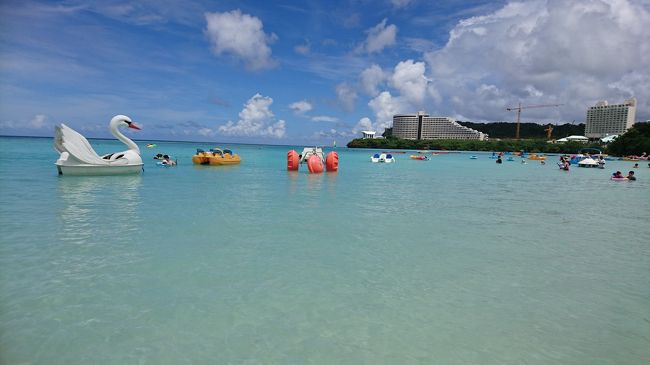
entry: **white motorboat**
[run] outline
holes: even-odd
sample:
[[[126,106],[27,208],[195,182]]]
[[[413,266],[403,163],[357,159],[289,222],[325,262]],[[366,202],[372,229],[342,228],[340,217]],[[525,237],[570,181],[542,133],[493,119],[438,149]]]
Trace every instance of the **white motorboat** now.
[[[395,158],[389,152],[388,154],[384,153],[379,154],[378,152],[371,157],[371,162],[376,163],[391,163],[395,162]]]
[[[61,154],[55,164],[60,175],[109,175],[132,174],[141,173],[143,166],[139,148],[135,143],[120,132],[118,126],[124,126],[135,129],[140,129],[129,117],[122,115],[117,115],[109,122],[109,129],[116,138],[127,145],[128,149],[125,151],[99,156],[84,136],[64,124],[59,125],[55,127],[54,148]]]
[[[578,164],[579,167],[599,167],[599,163],[595,160],[589,157],[588,157],[579,161]]]

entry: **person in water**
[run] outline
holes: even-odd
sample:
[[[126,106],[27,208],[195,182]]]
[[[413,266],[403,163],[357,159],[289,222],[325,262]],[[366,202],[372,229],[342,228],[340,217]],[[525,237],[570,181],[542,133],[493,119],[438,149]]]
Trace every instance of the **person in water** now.
[[[634,168],[638,168],[639,166],[638,162],[637,164],[636,162],[633,167]]]
[[[496,161],[497,164],[501,164],[502,162],[502,160],[501,155],[499,155],[496,160]]]
[[[636,180],[636,177],[634,175],[634,171],[629,171],[627,178],[629,180]]]
[[[620,171],[616,171],[616,172],[612,174],[612,178],[617,178],[615,179],[624,178],[621,173]]]
[[[164,155],[161,163],[164,165],[172,165],[172,166],[177,164],[178,163],[174,160],[171,160],[169,155]]]

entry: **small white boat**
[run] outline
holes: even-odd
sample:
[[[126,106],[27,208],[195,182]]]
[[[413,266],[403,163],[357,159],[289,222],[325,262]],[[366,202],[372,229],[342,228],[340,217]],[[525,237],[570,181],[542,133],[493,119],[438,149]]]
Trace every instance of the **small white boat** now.
[[[142,172],[143,164],[138,146],[130,139],[125,136],[118,130],[119,125],[135,129],[140,129],[129,117],[122,115],[117,115],[110,121],[109,126],[111,133],[119,140],[126,144],[128,148],[126,151],[108,154],[100,157],[92,147],[86,138],[65,124],[61,124],[55,127],[54,147],[60,154],[59,159],[55,162],[59,175],[111,175],[134,174]]]
[[[588,157],[579,161],[578,164],[579,167],[599,167],[599,163],[595,160],[589,157]]]
[[[380,154],[376,153],[371,157],[371,161],[374,163],[391,163],[395,162],[395,158],[389,153],[390,154],[382,153]]]

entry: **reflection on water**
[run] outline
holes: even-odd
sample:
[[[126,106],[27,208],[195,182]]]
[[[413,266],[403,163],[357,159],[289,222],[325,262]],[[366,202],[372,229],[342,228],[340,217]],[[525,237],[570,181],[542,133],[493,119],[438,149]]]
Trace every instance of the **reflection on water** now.
[[[192,164],[194,170],[199,171],[211,171],[216,173],[225,172],[230,172],[238,170],[241,166],[239,164],[231,165],[221,165],[217,166],[213,165],[206,165]]]
[[[287,178],[289,182],[289,192],[293,194],[300,191],[302,189],[309,195],[317,194],[325,187],[328,192],[333,193],[336,191],[336,183],[338,176],[338,172],[326,172],[318,174],[314,174],[306,172],[294,171],[287,171]]]
[[[139,174],[132,176],[104,176],[72,177],[60,178],[58,182],[58,191],[61,198],[61,203],[58,216],[61,223],[61,239],[82,244],[87,244],[93,241],[93,237],[101,237],[119,232],[123,235],[136,231],[139,222],[138,209],[141,203],[140,189],[142,184],[142,178]]]

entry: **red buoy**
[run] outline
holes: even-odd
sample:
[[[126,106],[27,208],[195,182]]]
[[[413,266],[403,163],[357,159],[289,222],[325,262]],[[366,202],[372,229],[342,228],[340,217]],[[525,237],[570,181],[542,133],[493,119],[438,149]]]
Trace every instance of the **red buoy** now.
[[[324,168],[323,165],[321,158],[316,155],[311,155],[313,156],[310,156],[307,162],[308,168],[310,173],[322,173]]]
[[[338,167],[339,161],[338,153],[334,151],[332,151],[327,154],[326,159],[326,168],[328,172],[334,172],[338,171]]]
[[[298,153],[294,150],[289,150],[287,154],[287,170],[292,171],[297,171],[299,168],[299,161],[300,159]]]

